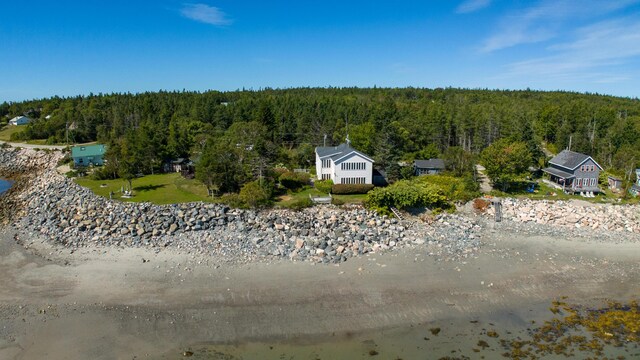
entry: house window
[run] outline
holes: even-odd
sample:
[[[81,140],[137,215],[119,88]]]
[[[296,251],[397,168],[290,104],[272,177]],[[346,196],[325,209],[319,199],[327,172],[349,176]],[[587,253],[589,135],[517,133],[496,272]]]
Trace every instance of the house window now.
[[[364,177],[356,177],[352,178],[342,178],[341,181],[342,184],[365,184],[366,180],[366,178]]]
[[[362,170],[366,169],[366,163],[342,163],[341,165],[341,169],[344,170]]]
[[[322,174],[322,180],[326,180],[330,179],[330,174]]]
[[[325,159],[327,160],[322,160],[322,168],[330,168],[331,166],[330,159]]]

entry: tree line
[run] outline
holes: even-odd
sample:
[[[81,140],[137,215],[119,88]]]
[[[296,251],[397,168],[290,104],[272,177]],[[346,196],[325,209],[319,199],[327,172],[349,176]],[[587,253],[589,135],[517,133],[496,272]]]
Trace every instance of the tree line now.
[[[640,164],[640,103],[639,99],[567,92],[477,90],[449,88],[428,89],[416,88],[296,88],[292,89],[266,89],[257,91],[153,92],[134,94],[92,94],[85,96],[51,98],[0,104],[0,117],[8,118],[24,114],[36,120],[14,135],[14,140],[45,139],[50,143],[99,141],[108,145],[107,159],[113,168],[103,171],[116,177],[119,173],[152,173],[160,170],[166,160],[182,157],[200,158],[205,165],[199,166],[212,174],[211,185],[224,191],[235,191],[240,184],[260,178],[276,164],[291,167],[310,167],[315,163],[313,150],[316,146],[340,144],[348,134],[353,146],[374,158],[376,165],[394,177],[401,177],[398,161],[441,156],[449,158],[448,163],[464,167],[452,170],[463,172],[472,158],[497,141],[519,142],[526,146],[530,165],[541,164],[544,159],[543,149],[555,152],[567,148],[590,155],[611,172],[624,176]]]

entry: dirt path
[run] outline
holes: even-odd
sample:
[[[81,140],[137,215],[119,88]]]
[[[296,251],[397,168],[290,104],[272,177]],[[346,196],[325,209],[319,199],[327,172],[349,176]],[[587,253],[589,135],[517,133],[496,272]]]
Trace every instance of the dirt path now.
[[[426,256],[426,248],[407,249],[383,255],[372,255],[350,260],[339,266],[280,261],[275,263],[238,266],[220,266],[201,258],[164,251],[157,254],[149,250],[119,249],[85,250],[74,253],[48,248],[32,238],[19,238],[30,250],[17,245],[12,233],[4,231],[0,246],[0,313],[4,326],[0,331],[0,359],[70,359],[159,358],[192,344],[240,342],[254,340],[303,338],[316,340],[327,334],[356,332],[446,319],[544,305],[556,297],[565,296],[586,302],[606,297],[625,299],[638,295],[640,281],[640,244],[612,245],[597,243],[579,243],[567,240],[487,232],[484,239],[485,246],[480,256],[461,262],[442,262]]]
[[[44,145],[34,144],[20,143],[10,142],[0,141],[0,145],[6,144],[12,147],[18,147],[28,149],[43,149],[58,150],[62,150],[66,148],[66,146],[52,145]]]
[[[484,172],[486,170],[482,165],[478,164],[476,164],[476,170],[478,178],[478,180],[480,184],[480,191],[485,194],[490,193],[493,189],[491,185],[491,183],[489,179]]]

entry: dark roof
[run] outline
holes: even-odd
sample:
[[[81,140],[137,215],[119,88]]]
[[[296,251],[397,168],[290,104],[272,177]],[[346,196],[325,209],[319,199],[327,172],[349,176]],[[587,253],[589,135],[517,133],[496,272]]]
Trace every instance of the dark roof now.
[[[590,156],[568,150],[564,150],[548,162],[551,164],[558,165],[572,170],[576,168],[590,158]],[[594,161],[597,165],[602,171],[602,167]]]
[[[415,160],[414,162],[414,166],[418,168],[423,168],[441,169],[445,169],[444,159],[430,159],[428,160]]]
[[[631,190],[636,191],[634,192],[639,192],[640,194],[640,185],[634,184],[633,184],[631,188]]]
[[[372,176],[374,177],[379,176],[386,178],[386,176],[387,176],[385,171],[380,169],[376,169],[374,168],[372,172]]]
[[[319,157],[322,158],[328,156],[334,157],[336,155],[345,155],[355,150],[348,145],[349,144],[343,143],[338,146],[332,147],[318,147],[317,146],[316,151]]]
[[[335,161],[344,157],[354,152],[374,162],[370,157],[356,150],[351,147],[347,143],[343,143],[339,145],[334,147],[316,147],[316,152],[321,159],[328,157]]]
[[[608,176],[608,179],[610,179],[614,181],[621,182],[622,180],[613,176]]]
[[[573,174],[554,168],[547,167],[549,168],[546,168],[542,169],[542,171],[561,178],[567,179],[575,177]]]

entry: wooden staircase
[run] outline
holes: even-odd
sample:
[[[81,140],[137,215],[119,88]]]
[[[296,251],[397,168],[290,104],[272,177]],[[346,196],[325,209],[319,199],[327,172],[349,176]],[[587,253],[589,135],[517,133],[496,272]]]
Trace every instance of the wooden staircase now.
[[[390,209],[396,217],[396,218],[400,220],[404,220],[403,216],[401,214],[398,209],[394,207],[390,207]]]

